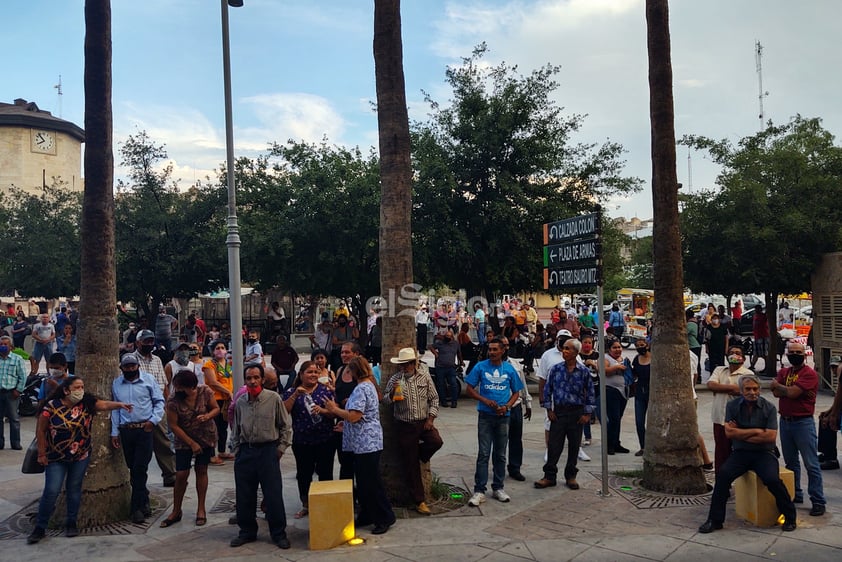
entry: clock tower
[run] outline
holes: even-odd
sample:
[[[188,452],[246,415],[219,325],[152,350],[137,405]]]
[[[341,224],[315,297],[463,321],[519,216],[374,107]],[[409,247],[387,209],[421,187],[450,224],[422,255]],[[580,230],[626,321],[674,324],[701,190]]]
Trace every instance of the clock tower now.
[[[39,109],[35,103],[17,98],[12,104],[0,102],[0,190],[7,193],[11,186],[36,194],[45,187],[50,187],[57,182],[72,190],[81,191],[84,185],[81,175],[81,146],[84,141],[84,131],[73,123],[53,116],[50,112]]]

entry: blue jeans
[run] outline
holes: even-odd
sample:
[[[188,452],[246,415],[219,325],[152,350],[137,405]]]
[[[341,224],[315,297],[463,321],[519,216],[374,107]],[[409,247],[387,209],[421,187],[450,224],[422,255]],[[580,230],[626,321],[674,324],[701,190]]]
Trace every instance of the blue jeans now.
[[[476,329],[479,345],[484,345],[486,342],[486,323],[483,322],[478,324]]]
[[[5,434],[4,421],[8,420],[10,428],[9,432],[11,445],[15,447],[21,447],[20,428],[20,421],[18,409],[20,398],[13,398],[11,390],[0,390],[0,446],[5,446]]]
[[[606,400],[607,436],[608,443],[607,444],[609,451],[614,449],[620,445],[621,422],[627,402],[623,392],[613,387],[606,387]]]
[[[779,436],[786,468],[793,471],[795,486],[795,500],[803,499],[803,491],[800,484],[800,473],[799,452],[808,476],[808,494],[813,505],[825,505],[826,501],[823,492],[822,475],[818,459],[816,426],[812,416],[792,421],[786,421],[781,415]]]
[[[34,342],[32,357],[36,362],[36,364],[40,363],[42,357],[47,360],[53,352],[53,343],[46,343]]]
[[[455,404],[459,399],[458,392],[459,388],[457,384],[456,367],[436,367],[437,385],[437,391],[442,404],[446,404],[448,400],[447,386],[450,385],[450,401]]]
[[[635,420],[637,436],[639,441],[640,449],[645,449],[645,429],[646,415],[648,410],[649,396],[649,387],[638,385],[635,392],[634,402],[635,404]]]
[[[50,462],[45,468],[45,486],[40,500],[36,522],[36,527],[46,529],[54,509],[57,498],[61,490],[62,485],[66,478],[66,503],[67,509],[66,526],[75,526],[81,501],[82,482],[91,458],[90,454],[85,460],[70,462]]]
[[[487,488],[488,474],[488,460],[492,458],[493,477],[492,486],[493,490],[503,489],[506,466],[506,451],[508,439],[509,417],[480,412],[478,419],[478,451],[476,464],[474,492],[485,492]]]

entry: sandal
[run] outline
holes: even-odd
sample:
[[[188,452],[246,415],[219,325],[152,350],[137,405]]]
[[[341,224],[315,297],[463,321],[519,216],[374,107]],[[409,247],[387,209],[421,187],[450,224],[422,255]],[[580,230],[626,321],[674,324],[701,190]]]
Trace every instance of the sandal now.
[[[233,454],[227,453],[222,453],[218,454],[218,459],[232,460],[235,458]]]
[[[204,526],[207,522],[207,518],[204,516],[199,517],[198,514],[195,520],[195,525],[198,526]]]
[[[216,466],[220,466],[225,465],[225,462],[218,457],[213,457],[209,460],[209,464]]]
[[[170,517],[164,520],[160,524],[160,528],[166,528],[175,524],[182,520],[182,514],[180,514],[176,517]]]
[[[305,517],[309,514],[309,511],[307,507],[303,507],[303,508],[294,514],[294,518],[297,519],[301,519]]]

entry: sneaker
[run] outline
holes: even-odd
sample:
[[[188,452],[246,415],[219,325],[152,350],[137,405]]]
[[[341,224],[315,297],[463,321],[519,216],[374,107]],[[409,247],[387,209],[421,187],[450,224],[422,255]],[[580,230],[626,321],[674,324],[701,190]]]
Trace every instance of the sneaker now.
[[[591,457],[585,453],[582,449],[579,449],[578,454],[578,459],[584,461],[591,461]]]
[[[826,508],[824,504],[813,504],[812,508],[809,513],[810,516],[821,516],[825,514]]]
[[[65,532],[65,536],[68,538],[78,537],[79,533],[78,527],[75,524],[71,524],[66,526]]]
[[[468,505],[475,507],[477,507],[482,503],[486,502],[486,495],[482,492],[475,492],[468,502]]]
[[[511,499],[509,495],[502,489],[497,489],[499,490],[494,490],[492,496],[496,499],[501,502],[509,502]]]
[[[591,440],[589,439],[584,439],[581,444],[583,446],[587,446],[591,445]]]

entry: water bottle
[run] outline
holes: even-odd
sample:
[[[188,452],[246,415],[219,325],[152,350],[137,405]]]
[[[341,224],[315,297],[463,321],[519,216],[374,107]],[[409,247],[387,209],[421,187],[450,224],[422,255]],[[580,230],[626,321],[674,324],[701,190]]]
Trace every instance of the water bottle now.
[[[322,418],[320,414],[315,411],[315,402],[310,394],[304,394],[304,400],[305,406],[310,415],[313,422],[317,424],[321,422]]]

